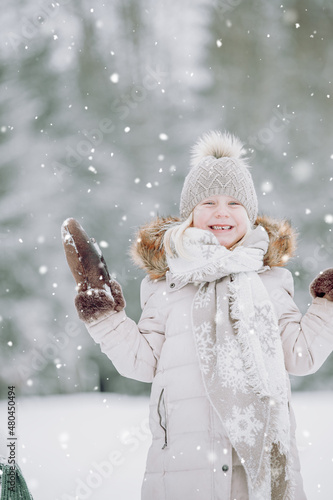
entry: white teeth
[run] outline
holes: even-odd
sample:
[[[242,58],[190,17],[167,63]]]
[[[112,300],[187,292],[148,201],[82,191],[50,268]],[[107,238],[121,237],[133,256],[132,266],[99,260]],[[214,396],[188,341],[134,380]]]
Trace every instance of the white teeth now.
[[[223,230],[230,229],[233,227],[231,226],[211,226],[213,230]]]

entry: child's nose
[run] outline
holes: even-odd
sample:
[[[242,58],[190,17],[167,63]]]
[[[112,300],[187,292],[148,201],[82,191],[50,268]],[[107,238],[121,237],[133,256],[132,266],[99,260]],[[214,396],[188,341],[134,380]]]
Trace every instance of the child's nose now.
[[[220,205],[216,207],[215,215],[218,217],[229,217],[229,212],[228,207],[223,205]]]

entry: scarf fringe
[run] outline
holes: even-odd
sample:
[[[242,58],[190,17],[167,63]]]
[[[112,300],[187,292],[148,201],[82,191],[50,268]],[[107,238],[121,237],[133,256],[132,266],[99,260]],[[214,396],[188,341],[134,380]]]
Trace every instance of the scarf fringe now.
[[[213,264],[206,265],[199,269],[182,273],[173,272],[173,277],[183,286],[190,282],[195,283],[199,283],[203,281],[209,282],[209,277],[207,280],[207,277],[211,276],[211,282],[216,280],[216,276],[218,275],[221,270],[221,266],[217,263],[211,263]]]
[[[283,498],[283,500],[295,500],[295,495],[296,487],[295,480],[291,478],[291,479],[288,480],[288,484],[286,492]]]

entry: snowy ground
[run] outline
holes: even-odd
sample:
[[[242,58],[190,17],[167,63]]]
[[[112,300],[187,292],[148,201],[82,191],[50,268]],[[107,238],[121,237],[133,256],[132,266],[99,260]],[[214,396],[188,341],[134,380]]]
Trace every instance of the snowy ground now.
[[[19,399],[17,406],[17,457],[35,500],[140,500],[140,490],[146,455],[150,442],[148,427],[148,398],[136,398],[111,394],[98,393]],[[333,490],[333,395],[329,392],[317,393],[294,393],[293,404],[298,424],[297,437],[306,492],[309,500],[332,500]],[[0,401],[1,427],[6,419],[6,401]]]

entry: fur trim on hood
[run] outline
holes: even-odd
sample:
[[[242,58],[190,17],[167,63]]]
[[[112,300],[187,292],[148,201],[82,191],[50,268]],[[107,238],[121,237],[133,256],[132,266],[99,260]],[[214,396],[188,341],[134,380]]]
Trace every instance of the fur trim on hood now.
[[[140,268],[146,271],[152,280],[163,278],[168,270],[163,244],[163,238],[166,231],[169,227],[180,221],[180,219],[175,217],[160,217],[151,221],[139,228],[132,246],[130,252],[133,262]],[[264,258],[264,264],[271,267],[278,266],[284,266],[290,258],[294,255],[296,248],[296,233],[288,222],[284,220],[280,221],[266,216],[259,216],[256,221],[256,225],[262,225],[266,230],[269,237],[269,246]]]

